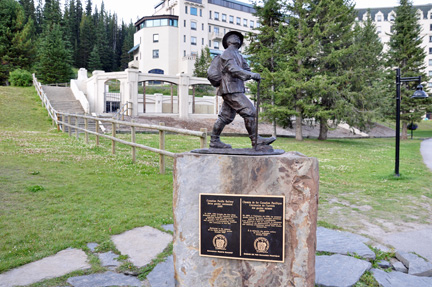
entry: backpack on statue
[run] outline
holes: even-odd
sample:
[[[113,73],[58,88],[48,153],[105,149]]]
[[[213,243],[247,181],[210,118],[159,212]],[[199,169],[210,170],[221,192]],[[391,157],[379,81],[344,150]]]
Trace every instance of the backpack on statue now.
[[[221,64],[221,60],[220,55],[217,55],[212,61],[207,71],[207,77],[211,84],[215,87],[219,87],[221,83],[222,73],[221,74],[222,69]]]

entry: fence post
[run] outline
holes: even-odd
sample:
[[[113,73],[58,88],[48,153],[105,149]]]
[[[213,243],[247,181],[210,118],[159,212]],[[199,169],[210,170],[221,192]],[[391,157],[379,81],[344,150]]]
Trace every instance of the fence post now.
[[[78,117],[79,116],[75,115],[75,124],[76,132],[75,130],[76,134],[76,138],[78,141],[79,137],[79,132],[78,127],[79,129],[79,122]]]
[[[161,150],[165,150],[165,131],[159,130],[159,149]],[[165,155],[161,154],[159,154],[159,158],[160,174],[165,174]],[[161,126],[165,126],[165,123],[161,122],[158,124]]]
[[[116,137],[116,125],[113,121],[112,126],[112,137]],[[112,154],[115,154],[115,142],[116,141],[112,140]]]
[[[60,120],[60,116],[57,114],[56,113],[57,123],[57,131],[60,132],[60,122],[59,124]]]
[[[68,115],[68,134],[71,138],[72,133],[71,124],[71,117],[72,116]]]
[[[132,143],[135,143],[136,141],[136,133],[135,133],[136,131],[135,126],[131,126],[131,139]],[[136,159],[136,147],[132,146],[132,162],[135,163]]]
[[[95,130],[97,134],[96,135],[96,146],[99,146],[99,121],[97,120],[95,120]]]
[[[204,136],[202,137],[200,137],[200,144],[201,148],[206,148],[207,144],[207,128],[201,128],[200,131],[204,133]]]
[[[87,131],[88,129],[88,119],[86,118],[84,119],[85,125],[85,143],[88,144],[89,142],[89,136]]]

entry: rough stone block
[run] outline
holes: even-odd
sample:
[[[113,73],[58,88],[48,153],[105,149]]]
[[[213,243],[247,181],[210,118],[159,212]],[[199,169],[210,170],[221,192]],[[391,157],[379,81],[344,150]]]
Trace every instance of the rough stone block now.
[[[208,155],[185,153],[176,157],[174,167],[174,198],[173,202],[174,216],[174,259],[176,286],[246,286],[250,287],[265,286],[314,286],[315,267],[316,226],[318,202],[318,188],[319,176],[317,159],[308,157],[298,153],[290,152],[276,156],[246,156]],[[281,263],[203,257],[199,256],[199,193],[218,194],[236,194],[264,196],[269,195],[285,196],[285,262]]]
[[[74,277],[72,277],[67,280],[67,284],[68,283],[75,287],[84,287],[107,286],[142,286],[142,282],[135,277],[116,273],[110,271],[100,274],[96,274]]]

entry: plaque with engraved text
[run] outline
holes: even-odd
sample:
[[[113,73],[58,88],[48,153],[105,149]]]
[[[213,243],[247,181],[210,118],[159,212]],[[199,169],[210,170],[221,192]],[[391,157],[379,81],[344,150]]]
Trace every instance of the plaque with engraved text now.
[[[199,247],[201,256],[223,257],[230,259],[257,260],[261,261],[284,262],[285,252],[285,198],[282,196],[260,196],[238,195],[199,194],[200,210],[200,245]]]

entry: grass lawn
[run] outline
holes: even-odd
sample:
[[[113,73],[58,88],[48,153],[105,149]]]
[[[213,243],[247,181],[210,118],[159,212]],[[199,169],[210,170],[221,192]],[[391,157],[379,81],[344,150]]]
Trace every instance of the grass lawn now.
[[[82,139],[77,140],[57,131],[52,125],[33,88],[0,87],[0,221],[0,273],[10,269],[47,256],[69,247],[84,248],[88,242],[104,243],[109,241],[111,235],[120,233],[133,228],[146,225],[158,228],[163,224],[172,223],[172,160],[168,159],[166,176],[158,174],[158,155],[138,150],[136,164],[131,163],[130,148],[117,143],[116,155],[111,154],[110,140],[101,139],[101,146],[97,147],[92,139],[90,145],[85,145]],[[335,226],[359,233],[370,235],[377,228],[388,231],[415,225],[429,224],[432,219],[432,172],[424,165],[419,150],[421,138],[432,137],[432,121],[420,123],[413,140],[401,141],[400,179],[393,176],[395,151],[394,139],[330,140],[325,141],[309,140],[298,142],[293,139],[279,138],[273,147],[291,151],[298,151],[306,155],[319,158],[320,166],[320,194],[319,221],[321,225]],[[167,149],[176,153],[199,148],[199,139],[185,136],[167,135]],[[137,142],[155,147],[158,147],[158,135],[142,134],[137,136]],[[235,147],[248,147],[249,139],[245,137],[231,137],[223,139]]]

